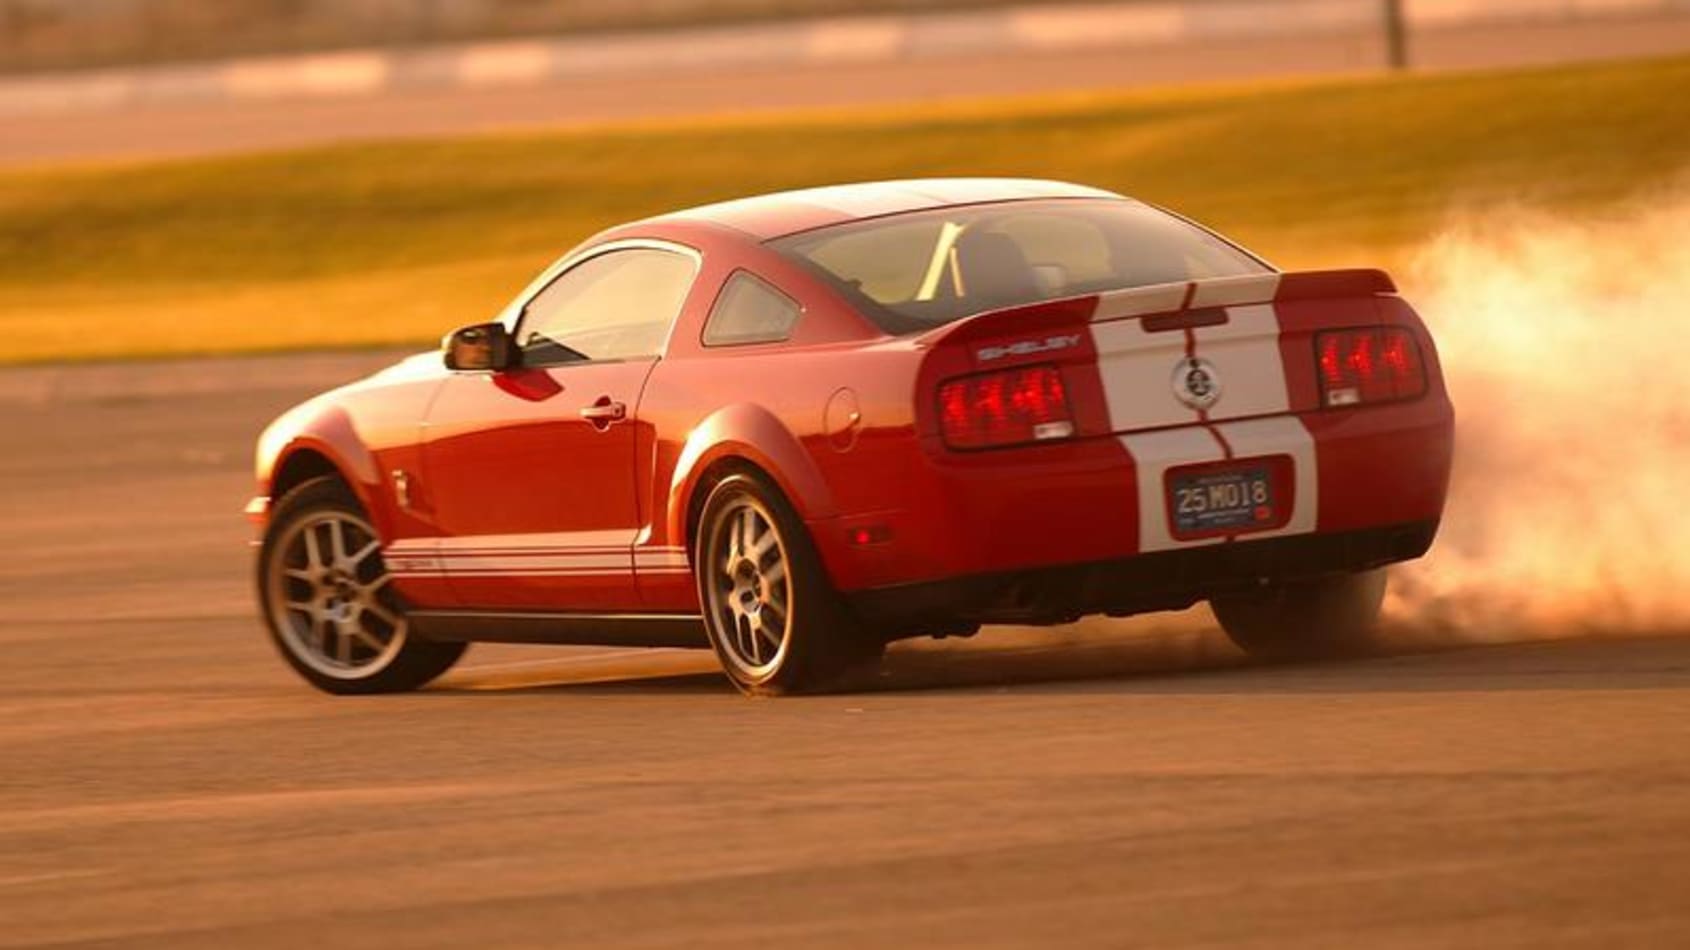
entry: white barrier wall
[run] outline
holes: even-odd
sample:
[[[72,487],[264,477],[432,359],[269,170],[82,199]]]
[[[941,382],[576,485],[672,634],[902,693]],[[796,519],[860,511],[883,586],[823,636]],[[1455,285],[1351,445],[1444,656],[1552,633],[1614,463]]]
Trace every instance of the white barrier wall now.
[[[212,64],[131,68],[0,80],[0,115],[116,109],[147,104],[367,95],[394,88],[453,88],[529,84],[574,76],[790,63],[867,62],[1001,51],[1056,51],[1106,47],[1160,46],[1220,39],[1351,33],[1380,28],[1381,0],[1155,0],[1135,3],[1086,3],[1009,7],[978,11],[892,16],[873,16],[656,32],[491,42],[404,51],[354,51],[234,60]],[[1404,0],[1411,28],[1441,28],[1499,22],[1544,22],[1603,17],[1690,15],[1690,0]]]

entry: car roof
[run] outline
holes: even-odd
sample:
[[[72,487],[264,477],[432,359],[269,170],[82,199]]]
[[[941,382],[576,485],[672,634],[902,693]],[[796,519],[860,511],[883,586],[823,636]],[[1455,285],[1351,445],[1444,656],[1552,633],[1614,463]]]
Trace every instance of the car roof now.
[[[702,221],[733,228],[762,241],[812,229],[873,217],[958,205],[1020,200],[1072,198],[1122,198],[1116,193],[1081,185],[1049,180],[1001,178],[932,178],[856,183],[795,190],[738,199],[683,210],[652,219],[647,224],[687,221]]]

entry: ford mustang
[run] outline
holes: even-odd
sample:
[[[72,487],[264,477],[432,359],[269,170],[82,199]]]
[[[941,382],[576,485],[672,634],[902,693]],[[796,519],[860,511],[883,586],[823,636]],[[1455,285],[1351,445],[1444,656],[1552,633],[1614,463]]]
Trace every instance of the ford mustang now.
[[[261,436],[257,463],[258,585],[262,615],[283,658],[312,685],[337,694],[414,690],[447,671],[473,641],[711,647],[739,689],[773,695],[827,688],[902,637],[972,635],[982,624],[1047,624],[1211,604],[1221,626],[1245,651],[1269,657],[1326,656],[1374,648],[1387,565],[1424,555],[1441,520],[1452,454],[1453,415],[1428,331],[1382,271],[1284,272],[1186,218],[1106,191],[1048,181],[947,179],[836,186],[730,201],[615,227],[588,240],[541,274],[494,320],[450,332],[442,347],[291,409]]]

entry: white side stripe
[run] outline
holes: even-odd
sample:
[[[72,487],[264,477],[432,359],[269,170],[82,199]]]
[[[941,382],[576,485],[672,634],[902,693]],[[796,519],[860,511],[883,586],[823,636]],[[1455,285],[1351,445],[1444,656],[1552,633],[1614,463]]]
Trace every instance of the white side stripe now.
[[[634,555],[636,561],[642,569],[649,568],[669,567],[688,568],[689,564],[686,549],[677,547],[661,547],[636,549]]]
[[[430,540],[442,551],[460,549],[568,550],[595,549],[628,550],[633,544],[638,532],[634,530],[611,529],[588,531],[444,537]]]
[[[691,572],[685,548],[677,546],[630,547],[639,532],[597,531],[400,539],[384,548],[391,574],[402,577],[481,576],[604,576],[627,575],[638,569],[641,573],[671,575]]]

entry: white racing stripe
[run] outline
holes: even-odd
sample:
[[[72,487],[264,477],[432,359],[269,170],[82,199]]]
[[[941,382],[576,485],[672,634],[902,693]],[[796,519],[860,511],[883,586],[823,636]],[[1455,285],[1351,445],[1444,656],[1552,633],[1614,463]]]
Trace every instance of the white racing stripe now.
[[[1192,309],[1215,307],[1232,307],[1241,305],[1271,303],[1276,297],[1282,275],[1275,273],[1214,278],[1195,282],[1195,288],[1190,305]]]
[[[1092,322],[1106,322],[1128,317],[1165,313],[1180,310],[1192,288],[1189,282],[1161,284],[1102,293],[1092,317]]]
[[[1288,523],[1279,529],[1250,533],[1245,537],[1253,539],[1314,532],[1317,523],[1319,498],[1318,467],[1314,439],[1300,418],[1293,415],[1282,416],[1221,424],[1215,427],[1231,448],[1235,457],[1290,455],[1294,464],[1295,480],[1292,515]]]
[[[1222,396],[1212,411],[1234,418],[1287,412],[1289,408],[1288,390],[1279,345],[1280,330],[1277,316],[1271,303],[1227,308],[1228,323],[1195,329],[1196,355],[1212,363],[1222,384]]]
[[[1120,441],[1135,461],[1137,476],[1139,524],[1139,552],[1149,552],[1224,542],[1225,538],[1219,537],[1190,541],[1180,541],[1172,538],[1166,505],[1165,474],[1172,467],[1224,459],[1225,453],[1219,440],[1205,427],[1191,426],[1122,436]]]
[[[1178,332],[1148,333],[1137,318],[1092,324],[1091,331],[1097,354],[1097,368],[1102,382],[1112,429],[1116,431],[1183,425],[1201,421],[1198,413],[1180,402],[1174,395],[1171,380],[1175,368],[1185,354],[1186,345],[1185,334]]]
[[[1136,464],[1141,553],[1226,542],[1226,536],[1184,541],[1171,537],[1165,475],[1172,468],[1226,459],[1288,455],[1294,463],[1294,499],[1290,521],[1280,529],[1235,536],[1250,538],[1306,533],[1316,529],[1319,503],[1318,464],[1315,441],[1302,421],[1292,414],[1280,341],[1282,333],[1274,301],[1282,277],[1278,273],[1148,287],[1102,295],[1091,326],[1112,431],[1129,433],[1119,439]],[[1187,332],[1147,332],[1138,317],[1208,308],[1225,308],[1226,323],[1189,330],[1194,355],[1212,364],[1222,387],[1220,400],[1209,412],[1239,422],[1214,422],[1180,402],[1174,393],[1173,372],[1187,351]]]

